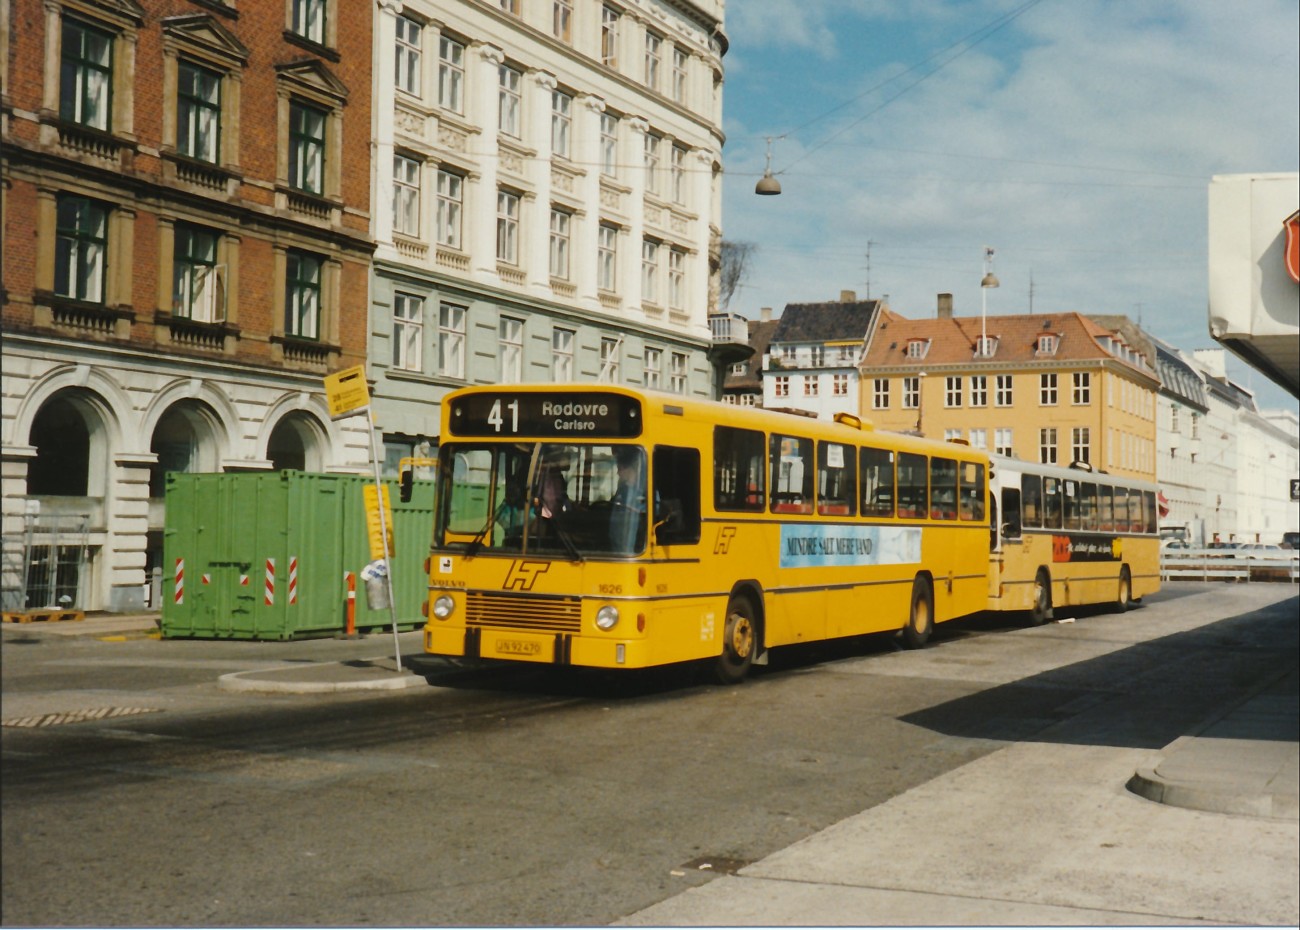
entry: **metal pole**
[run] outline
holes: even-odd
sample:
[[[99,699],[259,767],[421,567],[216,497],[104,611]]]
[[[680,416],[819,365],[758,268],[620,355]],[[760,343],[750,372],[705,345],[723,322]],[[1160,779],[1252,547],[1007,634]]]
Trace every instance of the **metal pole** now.
[[[393,583],[393,561],[389,556],[389,530],[387,526],[385,510],[383,506],[383,489],[380,468],[376,427],[373,416],[373,408],[366,406],[367,420],[370,435],[375,482],[377,507],[379,514],[381,534],[381,549],[387,569],[385,573],[386,580],[395,653],[396,671],[400,674],[402,670],[400,646],[398,631],[397,609]]]

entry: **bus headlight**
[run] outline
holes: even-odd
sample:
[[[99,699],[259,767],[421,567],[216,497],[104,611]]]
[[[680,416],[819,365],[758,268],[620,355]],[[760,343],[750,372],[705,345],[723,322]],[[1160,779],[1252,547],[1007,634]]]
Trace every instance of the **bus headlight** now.
[[[450,616],[454,609],[454,601],[451,596],[444,594],[435,599],[432,609],[433,615],[439,619],[445,619]]]
[[[595,622],[598,628],[604,631],[610,630],[619,622],[619,613],[617,608],[613,606],[607,605],[600,608],[597,613]]]

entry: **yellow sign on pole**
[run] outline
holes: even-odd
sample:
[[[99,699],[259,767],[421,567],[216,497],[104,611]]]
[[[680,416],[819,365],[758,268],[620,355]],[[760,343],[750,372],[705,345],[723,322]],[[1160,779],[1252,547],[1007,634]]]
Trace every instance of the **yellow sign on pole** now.
[[[330,416],[335,419],[348,415],[369,405],[369,395],[364,366],[355,366],[324,377],[324,387],[326,392]]]
[[[382,485],[383,512],[382,521],[377,504],[377,485],[364,485],[363,490],[370,554],[372,560],[385,559],[383,541],[384,531],[387,530],[388,556],[395,556],[395,541],[388,485]]]

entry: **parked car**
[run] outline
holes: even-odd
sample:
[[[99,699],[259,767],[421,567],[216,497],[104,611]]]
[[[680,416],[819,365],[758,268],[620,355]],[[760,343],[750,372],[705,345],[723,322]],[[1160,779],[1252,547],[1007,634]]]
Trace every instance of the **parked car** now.
[[[1234,552],[1234,556],[1238,558],[1257,559],[1278,559],[1286,557],[1287,553],[1279,545],[1260,543],[1246,543]]]
[[[1300,532],[1289,531],[1283,533],[1281,544],[1284,549],[1289,549],[1293,550],[1300,549]]]
[[[1184,550],[1192,548],[1186,541],[1176,538],[1168,538],[1161,541],[1161,550]]]

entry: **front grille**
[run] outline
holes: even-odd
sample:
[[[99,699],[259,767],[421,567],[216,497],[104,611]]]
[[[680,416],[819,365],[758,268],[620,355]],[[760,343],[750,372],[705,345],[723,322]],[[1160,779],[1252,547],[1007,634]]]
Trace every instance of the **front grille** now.
[[[540,596],[470,592],[466,596],[466,624],[471,627],[487,627],[562,633],[579,633],[581,624],[581,599],[570,597]]]

